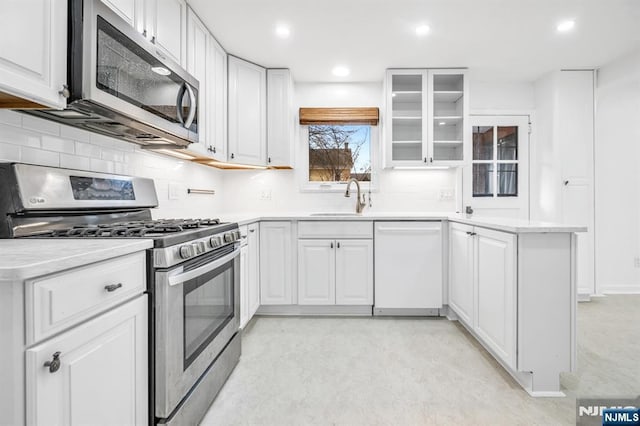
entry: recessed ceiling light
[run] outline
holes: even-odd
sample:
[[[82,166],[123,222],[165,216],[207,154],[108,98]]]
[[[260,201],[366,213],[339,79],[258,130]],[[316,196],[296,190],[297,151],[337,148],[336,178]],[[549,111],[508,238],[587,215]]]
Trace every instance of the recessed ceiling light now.
[[[446,124],[446,122],[442,121],[438,123],[441,127],[442,126]]]
[[[428,25],[422,24],[418,26],[417,26],[415,30],[417,36],[424,36],[429,33],[430,29]]]
[[[350,70],[345,66],[338,65],[340,66],[335,66],[332,71],[333,75],[340,77],[344,77],[349,75],[350,74]]]
[[[171,74],[171,70],[170,72],[167,68],[160,66],[156,66],[158,67],[152,67],[151,70],[156,73],[163,76],[167,76]]]
[[[560,32],[567,32],[573,29],[575,25],[575,21],[573,20],[567,20],[562,22],[557,25],[557,30]]]
[[[288,38],[290,34],[290,30],[288,26],[281,24],[277,26],[275,31],[277,36],[281,38]]]

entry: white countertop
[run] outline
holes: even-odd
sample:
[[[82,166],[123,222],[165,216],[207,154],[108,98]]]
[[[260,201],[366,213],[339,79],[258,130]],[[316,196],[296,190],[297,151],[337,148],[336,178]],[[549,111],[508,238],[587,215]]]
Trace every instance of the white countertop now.
[[[226,214],[221,216],[222,221],[237,222],[242,225],[260,221],[293,220],[340,221],[353,221],[370,220],[374,221],[433,220],[443,220],[488,228],[513,233],[557,233],[586,232],[588,227],[576,225],[553,223],[518,219],[483,217],[469,217],[461,214],[442,212],[365,212],[358,216],[346,211],[344,215],[319,215],[307,212]]]
[[[151,239],[33,239],[0,239],[0,281],[8,281],[23,280],[56,272],[144,250],[153,246]]]

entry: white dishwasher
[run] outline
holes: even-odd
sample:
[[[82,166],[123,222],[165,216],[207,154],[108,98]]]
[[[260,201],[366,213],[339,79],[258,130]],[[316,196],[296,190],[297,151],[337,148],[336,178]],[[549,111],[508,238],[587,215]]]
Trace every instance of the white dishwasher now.
[[[443,271],[442,262],[442,223],[438,221],[416,221],[390,222],[376,221],[374,239],[375,272],[374,291],[374,315],[398,315],[421,316],[438,315],[442,305]]]

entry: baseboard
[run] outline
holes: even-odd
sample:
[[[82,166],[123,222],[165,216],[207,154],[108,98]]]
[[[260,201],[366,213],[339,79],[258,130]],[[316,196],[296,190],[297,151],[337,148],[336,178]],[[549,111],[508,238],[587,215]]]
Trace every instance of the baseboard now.
[[[590,302],[591,300],[592,295],[589,293],[578,293],[577,296],[577,301],[580,302]]]
[[[329,305],[261,305],[256,313],[257,315],[294,316],[372,316],[372,306],[368,305],[351,305],[347,306]]]
[[[623,285],[619,286],[606,286],[599,289],[602,294],[640,294],[640,285]]]

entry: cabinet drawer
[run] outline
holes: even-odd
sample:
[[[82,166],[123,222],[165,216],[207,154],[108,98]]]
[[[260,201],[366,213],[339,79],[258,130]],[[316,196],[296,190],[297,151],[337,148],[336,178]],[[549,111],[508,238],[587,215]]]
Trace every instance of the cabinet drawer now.
[[[59,332],[138,294],[144,292],[146,284],[145,252],[136,253],[64,272],[28,281],[26,285],[26,336],[28,345]]]
[[[373,238],[373,221],[300,221],[298,224],[298,238],[334,238],[338,239],[347,238]]]

